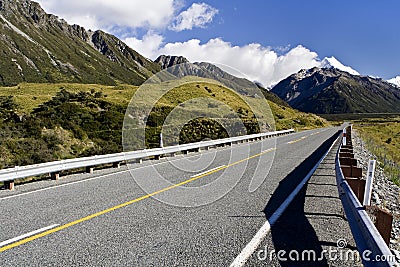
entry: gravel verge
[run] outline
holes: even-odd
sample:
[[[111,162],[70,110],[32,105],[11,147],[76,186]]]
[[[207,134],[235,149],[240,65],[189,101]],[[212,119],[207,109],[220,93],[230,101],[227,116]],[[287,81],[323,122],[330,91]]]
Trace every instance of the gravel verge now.
[[[377,161],[373,186],[371,205],[378,206],[387,210],[393,215],[392,233],[389,247],[396,256],[397,259],[400,263],[400,187],[398,186],[388,179],[383,170],[379,161]],[[363,174],[367,173],[368,167],[368,161],[371,159],[377,159],[377,157],[370,152],[367,148],[364,141],[360,137],[357,131],[353,129],[352,135],[353,147],[355,156],[358,160],[358,164],[363,170]]]

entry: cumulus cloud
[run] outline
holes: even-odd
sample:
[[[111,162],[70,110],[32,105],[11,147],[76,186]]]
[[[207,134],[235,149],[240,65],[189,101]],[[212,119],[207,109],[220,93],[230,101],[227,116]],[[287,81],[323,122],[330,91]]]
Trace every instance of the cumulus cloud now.
[[[160,48],[163,42],[164,38],[162,35],[149,31],[142,39],[140,39],[133,37],[125,38],[123,41],[129,46],[133,48],[140,53],[146,57],[153,59],[159,54]]]
[[[94,30],[101,29],[110,29],[117,26],[134,28],[145,27],[153,29],[167,27],[170,23],[178,7],[178,1],[174,0],[148,0],[144,1],[140,0],[76,0],[37,0],[46,11],[57,15],[65,19],[70,23],[78,24]]]
[[[191,7],[190,7],[185,11],[181,12],[177,17],[173,25],[170,26],[170,29],[177,31],[190,30],[194,28],[194,27],[198,27],[203,28],[212,21],[214,17],[219,11],[211,6],[205,3],[193,3]]]
[[[154,59],[161,54],[170,55],[180,55],[185,56],[190,62],[208,62],[229,66],[225,70],[229,72],[233,69],[239,70],[243,74],[242,76],[251,80],[260,82],[265,86],[269,87],[290,75],[302,69],[308,69],[316,66],[320,66],[320,62],[318,58],[318,54],[300,45],[289,50],[282,54],[282,51],[276,51],[269,47],[265,47],[259,44],[254,43],[243,46],[236,46],[219,38],[212,39],[205,43],[201,43],[201,41],[196,39],[189,40],[185,42],[177,42],[164,44],[161,36],[156,34],[149,34],[142,40],[135,39],[126,41],[131,47],[149,58]]]
[[[140,39],[136,37],[124,38],[125,42],[140,53],[149,58],[154,59],[161,54],[174,55],[183,55],[193,62],[206,62],[223,64],[240,71],[248,79],[260,82],[265,86],[271,86],[287,76],[304,68],[306,69],[321,65],[317,54],[302,46],[273,49],[255,43],[242,46],[236,46],[220,38],[210,39],[206,44],[196,39],[189,40],[184,42],[164,43],[164,37],[158,33],[166,29],[177,31],[189,30],[198,27],[204,27],[212,21],[219,11],[206,3],[194,3],[186,10],[177,15],[182,5],[182,0],[111,0],[36,0],[43,6],[46,11],[64,18],[70,23],[76,23],[92,30],[101,29],[114,32],[126,29],[147,29],[148,33]]]

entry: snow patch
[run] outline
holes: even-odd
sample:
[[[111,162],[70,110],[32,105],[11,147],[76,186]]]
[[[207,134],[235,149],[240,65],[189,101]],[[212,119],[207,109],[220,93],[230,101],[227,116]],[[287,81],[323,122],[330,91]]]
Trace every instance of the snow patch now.
[[[16,64],[18,70],[20,71],[21,75],[23,75],[23,70],[20,64],[18,64],[17,60],[13,58],[12,57],[11,61]]]
[[[8,26],[17,33],[19,34],[31,42],[37,44],[37,42],[32,39],[32,38],[22,31],[15,26],[1,15],[0,14],[0,18],[4,21],[5,21]]]
[[[400,76],[397,76],[397,77],[390,79],[386,82],[388,82],[398,87],[400,87]]]
[[[335,68],[349,73],[353,75],[360,75],[357,71],[348,66],[343,65],[343,64],[334,57],[333,56],[331,57],[325,57],[320,63],[320,68]]]

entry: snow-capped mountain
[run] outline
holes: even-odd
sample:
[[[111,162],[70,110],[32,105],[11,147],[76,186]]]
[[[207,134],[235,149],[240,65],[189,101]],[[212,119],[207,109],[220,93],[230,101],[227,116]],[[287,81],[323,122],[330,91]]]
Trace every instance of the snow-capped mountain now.
[[[301,111],[319,114],[361,113],[396,113],[400,112],[400,90],[395,86],[381,79],[372,78],[367,76],[353,75],[346,71],[343,71],[336,68],[320,68],[316,67],[308,70],[302,70],[298,73],[292,75],[278,83],[271,91],[287,102],[291,106]]]
[[[390,79],[386,82],[388,82],[397,86],[398,87],[400,87],[400,76],[397,76],[397,77]]]
[[[319,67],[322,68],[327,68],[327,69],[331,68],[335,68],[349,73],[353,75],[360,75],[357,71],[348,66],[343,65],[343,64],[334,57],[333,56],[331,57],[325,57],[321,62]]]

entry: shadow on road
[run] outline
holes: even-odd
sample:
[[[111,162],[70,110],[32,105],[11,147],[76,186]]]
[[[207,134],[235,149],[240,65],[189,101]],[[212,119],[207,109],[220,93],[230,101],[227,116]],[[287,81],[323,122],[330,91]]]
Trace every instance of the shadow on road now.
[[[305,260],[301,259],[302,252],[311,250],[315,252],[318,258],[322,252],[322,245],[314,229],[307,219],[304,208],[307,189],[307,184],[299,193],[278,220],[272,227],[271,231],[275,252],[282,250],[287,253],[282,257],[287,258],[287,261],[279,261],[282,266],[328,266],[328,262],[324,257],[318,261],[308,260],[307,256]],[[268,220],[271,216],[285,200],[305,176],[314,166],[336,139],[339,133],[337,133],[325,142],[309,157],[286,177],[282,180],[264,209],[265,216]],[[300,255],[299,260],[291,261],[288,253],[292,251],[297,251]],[[297,257],[296,252],[291,255]]]

